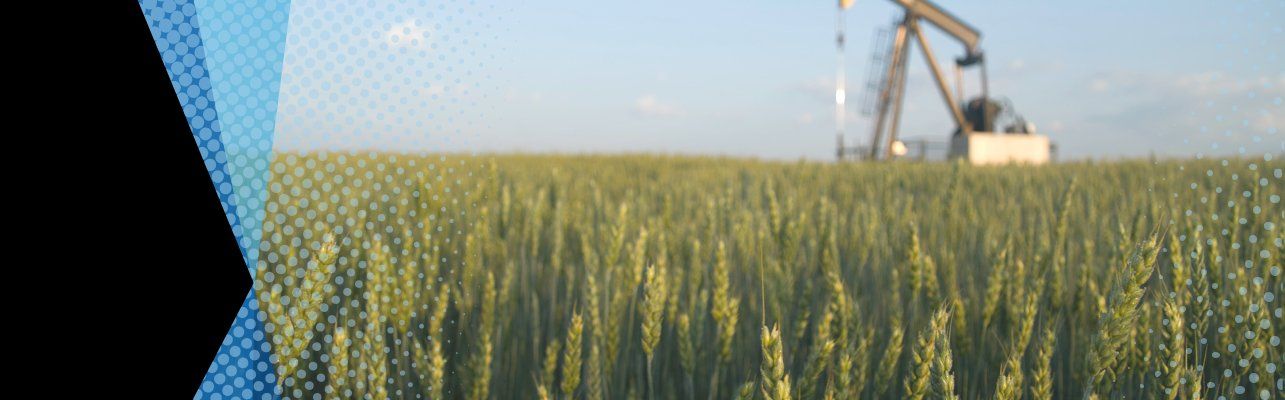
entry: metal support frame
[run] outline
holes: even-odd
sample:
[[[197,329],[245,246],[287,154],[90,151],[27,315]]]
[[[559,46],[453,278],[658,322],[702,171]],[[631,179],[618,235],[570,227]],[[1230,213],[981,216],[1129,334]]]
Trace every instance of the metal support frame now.
[[[913,36],[931,69],[939,91],[960,131],[966,134],[972,130],[964,116],[961,106],[954,97],[964,98],[962,67],[981,63],[982,99],[989,98],[985,61],[979,48],[980,32],[974,28],[928,0],[890,0],[905,10],[903,20],[897,24],[889,57],[886,61],[888,66],[878,92],[878,102],[875,108],[876,117],[869,148],[855,151],[857,155],[866,150],[866,158],[873,160],[892,157],[892,144],[898,140],[901,113],[904,101],[908,59]],[[966,52],[964,57],[956,60],[957,92],[952,94],[946,79],[937,63],[927,39],[920,27],[920,22],[926,22],[938,28],[964,45]],[[838,35],[839,69],[838,73],[839,87],[843,89],[843,10],[851,5],[852,1],[840,0],[836,31]],[[848,152],[844,142],[843,127],[843,103],[836,100],[837,148],[836,155],[841,161]]]
[[[900,121],[905,92],[908,57],[914,42],[918,43],[922,54],[930,69],[938,90],[960,132],[967,134],[972,132],[972,127],[965,118],[960,102],[964,96],[962,67],[976,63],[980,63],[982,99],[987,99],[989,86],[984,57],[977,46],[980,36],[978,32],[926,0],[894,0],[906,9],[905,17],[897,25],[886,75],[879,97],[873,133],[868,155],[869,159],[892,158],[892,143],[898,140]],[[956,60],[957,92],[952,93],[949,83],[937,61],[931,47],[921,27],[921,21],[927,21],[963,43],[967,52],[966,57]]]
[[[886,160],[892,158],[892,144],[898,140],[899,134],[900,123],[904,101],[906,85],[906,80],[908,73],[908,62],[910,51],[912,44],[909,40],[911,36],[918,36],[918,33],[912,27],[908,27],[906,34],[906,43],[903,47],[899,64],[899,72],[895,84],[892,101],[892,114],[886,141],[881,144],[885,152],[884,156]]]
[[[876,160],[880,155],[879,151],[882,146],[883,132],[893,97],[896,93],[897,82],[903,74],[902,68],[906,59],[905,54],[909,53],[905,49],[908,30],[904,21],[897,26],[894,36],[890,60],[891,64],[887,70],[885,82],[879,96],[879,100],[876,113],[877,113],[873,139],[871,143],[869,157]]]

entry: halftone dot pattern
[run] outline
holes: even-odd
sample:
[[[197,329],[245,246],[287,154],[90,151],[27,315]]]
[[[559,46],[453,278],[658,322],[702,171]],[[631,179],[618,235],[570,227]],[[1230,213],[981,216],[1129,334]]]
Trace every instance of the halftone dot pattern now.
[[[227,156],[222,143],[217,111],[210,93],[211,85],[196,17],[196,8],[191,0],[141,0],[140,5],[148,21],[150,29],[198,147],[228,220],[232,226],[239,226],[239,220],[233,204],[233,187],[226,169]],[[243,255],[247,249],[242,248]]]
[[[225,0],[194,0],[202,29],[202,36],[210,78],[212,95],[218,107],[223,140],[228,157],[228,170],[235,192],[241,224],[233,227],[243,247],[250,250],[247,254],[248,264],[254,270],[258,242],[261,238],[261,225],[268,167],[271,157],[273,136],[276,120],[277,101],[290,3],[286,0],[233,1]]]
[[[314,34],[336,23],[334,10],[347,4],[305,4],[299,9],[304,28],[291,36],[305,41],[294,51],[301,66],[292,97],[312,114],[328,116],[326,129],[311,130],[313,139],[344,128],[360,135],[325,143],[352,153],[288,153],[272,162],[276,103],[290,2],[237,3],[211,0],[146,0],[141,2],[195,137],[252,274],[256,276],[255,290],[242,306],[195,398],[356,397],[438,397],[452,395],[439,379],[450,372],[443,368],[448,332],[479,298],[473,289],[484,285],[480,277],[455,275],[478,246],[461,223],[482,192],[474,185],[466,156],[355,154],[351,149],[367,147],[428,150],[466,135],[485,113],[473,112],[488,93],[477,48],[488,48],[481,35],[492,26],[483,20],[485,7],[454,1],[432,4],[389,3],[382,10],[373,3],[339,11],[368,19],[343,21],[353,35]],[[331,49],[345,46],[350,59],[326,60],[332,53],[312,50],[323,45]],[[328,109],[317,104],[349,104],[348,108]],[[446,303],[458,310],[447,322]],[[406,17],[395,22],[379,21],[389,16]],[[334,61],[354,62],[336,70]],[[354,42],[370,53],[356,54]],[[296,128],[306,119],[291,119]],[[334,69],[341,75],[323,76]],[[352,124],[355,115],[365,123]],[[265,210],[273,215],[265,224]]]
[[[432,361],[450,357],[442,341],[453,333],[459,315],[445,314],[449,302],[457,309],[467,309],[467,304],[479,277],[462,275],[457,272],[478,243],[467,240],[470,227],[456,221],[470,220],[471,205],[481,193],[473,186],[466,157],[323,152],[298,154],[283,153],[274,161],[267,220],[256,290],[265,307],[283,395],[288,398],[437,398],[448,394],[432,377],[451,373]]]
[[[292,3],[281,82],[279,109],[255,281],[256,295],[264,311],[281,396],[287,398],[458,398],[460,389],[443,384],[445,378],[474,372],[455,369],[457,359],[474,341],[458,337],[459,326],[473,320],[472,310],[481,302],[488,280],[463,266],[481,264],[474,256],[482,244],[473,231],[474,206],[487,192],[479,186],[479,164],[472,154],[446,154],[440,149],[466,141],[486,114],[479,109],[495,87],[485,70],[495,36],[491,29],[494,5],[468,1],[384,1],[336,2],[297,0]]]
[[[236,188],[228,173],[227,158],[219,123],[219,115],[211,91],[213,84],[207,68],[195,4],[190,0],[145,0],[140,3],[189,125],[216,190],[230,226],[235,227],[241,226],[241,218],[235,206],[236,190],[251,190],[248,188]],[[275,380],[268,359],[270,350],[264,337],[255,298],[248,296],[226,337],[206,378],[196,393],[196,398],[273,398]],[[244,230],[236,232],[241,253],[248,259],[252,252],[244,238]]]
[[[480,108],[488,98],[490,75],[487,62],[494,61],[494,5],[457,0],[429,2],[394,1],[340,2],[295,1],[291,14],[292,22],[280,102],[282,111],[276,141],[276,150],[363,149],[406,152],[440,151],[441,147],[466,148],[474,125],[488,115]]]
[[[1277,398],[1285,383],[1278,371],[1285,348],[1281,346],[1278,334],[1285,312],[1278,298],[1282,292],[1281,253],[1284,245],[1279,225],[1285,215],[1280,204],[1282,167],[1277,154],[1267,153],[1258,156],[1187,162],[1179,168],[1194,169],[1198,178],[1190,182],[1174,183],[1181,188],[1173,192],[1172,218],[1169,222],[1170,237],[1164,238],[1170,267],[1164,271],[1173,281],[1162,286],[1152,304],[1154,310],[1174,309],[1159,320],[1161,326],[1152,327],[1156,342],[1151,343],[1152,350],[1168,355],[1175,348],[1182,356],[1158,365],[1154,375],[1159,377],[1179,367],[1180,361],[1195,371],[1207,398]],[[1196,198],[1195,204],[1185,203]]]
[[[218,108],[219,125],[227,159],[226,167],[239,223],[231,226],[253,275],[257,260],[267,176],[276,116],[276,102],[290,1],[263,1],[237,2],[222,0],[194,0],[196,15],[201,27],[201,36],[210,83],[210,96]],[[252,291],[243,304],[196,396],[211,399],[236,398],[274,399],[278,387],[270,359],[271,351],[264,329],[264,315],[259,309],[257,300]]]
[[[198,399],[270,399],[277,398],[276,378],[272,367],[271,348],[264,331],[263,322],[264,317],[252,292],[243,303],[206,376],[194,397]]]
[[[1237,93],[1242,95],[1204,102],[1203,107],[1215,112],[1215,117],[1194,128],[1209,140],[1194,144],[1196,160],[1180,164],[1179,168],[1199,176],[1190,182],[1173,182],[1170,228],[1167,250],[1177,283],[1172,281],[1152,305],[1161,310],[1170,301],[1174,310],[1161,319],[1161,326],[1151,327],[1158,341],[1151,348],[1164,354],[1176,346],[1183,357],[1159,362],[1153,375],[1161,377],[1183,364],[1194,372],[1179,382],[1182,388],[1198,388],[1205,399],[1275,399],[1285,393],[1285,377],[1281,373],[1285,351],[1278,333],[1285,324],[1285,306],[1279,299],[1285,292],[1281,263],[1285,240],[1280,224],[1285,220],[1285,207],[1281,206],[1284,141],[1279,128],[1284,80],[1270,78],[1282,70],[1279,45],[1283,27],[1279,15],[1285,11],[1285,2],[1236,2],[1226,5],[1235,9],[1240,18],[1222,22],[1228,41],[1216,49],[1225,65],[1268,74],[1265,79],[1253,74],[1231,78],[1235,86],[1222,89],[1220,94]]]

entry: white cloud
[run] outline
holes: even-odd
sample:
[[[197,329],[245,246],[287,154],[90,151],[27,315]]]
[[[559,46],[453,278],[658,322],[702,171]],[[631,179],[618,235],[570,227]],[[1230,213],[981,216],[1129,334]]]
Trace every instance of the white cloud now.
[[[1085,83],[1092,95],[1082,117],[1066,120],[1065,131],[1076,135],[1075,144],[1068,143],[1067,149],[1077,153],[1100,154],[1104,153],[1139,154],[1149,151],[1171,154],[1191,154],[1195,152],[1232,152],[1242,148],[1249,153],[1257,149],[1254,144],[1264,140],[1280,140],[1268,137],[1282,129],[1285,122],[1273,115],[1278,99],[1285,95],[1285,74],[1249,76],[1212,72],[1187,73],[1182,74],[1136,71],[1113,71],[1089,77]]]
[[[1175,96],[1180,97],[1210,99],[1228,97],[1242,97],[1251,95],[1272,97],[1285,95],[1285,73],[1279,73],[1275,76],[1263,75],[1254,77],[1234,76],[1219,72],[1204,72],[1181,74],[1146,73],[1131,71],[1116,71],[1099,74],[1090,81],[1090,88],[1097,93],[1109,90],[1118,90],[1141,94],[1153,94],[1163,98]]]
[[[1056,133],[1062,132],[1065,128],[1065,124],[1060,120],[1054,120],[1049,123],[1047,127],[1049,131]]]
[[[638,98],[635,103],[635,111],[641,115],[651,117],[673,117],[683,115],[683,112],[674,106],[660,101],[653,95],[648,94]]]
[[[1019,58],[1012,60],[1009,64],[1009,69],[1013,71],[1020,71],[1026,67],[1026,63],[1024,59]]]
[[[544,96],[542,92],[536,91],[521,91],[510,88],[504,92],[504,99],[511,102],[518,101],[537,103],[544,100]]]
[[[421,46],[427,43],[433,32],[432,26],[421,26],[416,20],[412,19],[401,23],[394,25],[386,31],[384,36],[390,46]]]
[[[1089,86],[1091,91],[1098,93],[1105,92],[1111,88],[1111,82],[1104,78],[1098,78],[1091,81]]]
[[[815,118],[813,114],[809,112],[805,112],[798,118],[798,122],[802,124],[811,124]]]
[[[791,89],[796,92],[806,95],[807,97],[820,104],[833,104],[835,100],[835,93],[837,85],[833,77],[819,77],[811,80],[795,83]],[[852,84],[849,84],[849,90]]]
[[[1269,112],[1263,112],[1259,113],[1258,117],[1253,119],[1250,126],[1254,129],[1270,132],[1276,132],[1285,131],[1285,119],[1279,118]]]

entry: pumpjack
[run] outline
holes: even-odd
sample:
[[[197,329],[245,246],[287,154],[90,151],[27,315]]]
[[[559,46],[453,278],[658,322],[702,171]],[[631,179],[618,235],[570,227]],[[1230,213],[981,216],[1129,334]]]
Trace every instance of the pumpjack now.
[[[842,64],[844,41],[843,12],[852,5],[853,0],[839,0],[836,40],[839,57],[839,87],[836,91],[836,116],[839,127],[836,152],[839,159],[892,160],[905,154],[906,146],[898,137],[910,53],[916,43],[931,72],[939,92],[956,126],[951,136],[947,154],[949,158],[962,158],[977,164],[1019,162],[1039,164],[1050,161],[1051,145],[1047,137],[1035,133],[1035,126],[1016,113],[1009,102],[993,100],[990,94],[985,57],[980,45],[981,34],[978,30],[930,1],[924,0],[890,0],[905,12],[894,25],[887,50],[875,49],[865,99],[875,98],[874,103],[863,107],[862,112],[875,118],[869,146],[847,147],[842,133],[845,93]],[[936,27],[963,45],[964,54],[955,60],[956,89],[953,93],[924,33],[926,25]],[[980,71],[980,94],[964,102],[964,69],[975,68]],[[1006,117],[1009,121],[1002,134],[996,130],[997,123]],[[881,35],[877,45],[883,43],[885,35]]]

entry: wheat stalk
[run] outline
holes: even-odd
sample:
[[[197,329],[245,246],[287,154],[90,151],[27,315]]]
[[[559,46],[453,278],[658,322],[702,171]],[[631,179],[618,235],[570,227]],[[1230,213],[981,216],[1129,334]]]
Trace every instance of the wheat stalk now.
[[[1031,385],[1031,398],[1034,400],[1051,400],[1053,397],[1053,386],[1052,361],[1054,354],[1056,341],[1055,330],[1050,326],[1043,331],[1041,340],[1035,356],[1035,361],[1036,365]]]
[[[1185,374],[1184,356],[1186,348],[1184,335],[1183,314],[1176,302],[1172,301],[1165,301],[1163,308],[1163,318],[1161,332],[1163,339],[1161,351],[1163,355],[1159,360],[1161,374],[1160,385],[1163,399],[1170,400],[1178,398],[1181,390],[1180,381]]]
[[[347,335],[347,331],[342,325],[336,327],[333,335],[329,353],[331,361],[328,368],[326,394],[333,397],[348,397],[352,396],[351,390],[347,389],[350,367],[348,353],[348,349],[351,344]]]
[[[760,368],[761,392],[765,400],[791,400],[791,391],[789,377],[785,370],[785,363],[783,355],[783,347],[779,327],[773,326],[770,330],[764,325],[760,342],[762,350],[762,359]]]
[[[882,367],[877,371],[876,382],[876,393],[882,396],[886,394],[891,387],[897,372],[897,365],[901,355],[904,336],[904,328],[900,327],[900,322],[895,316],[892,321],[890,335],[885,348],[883,355],[879,364]]]
[[[558,365],[559,356],[561,351],[561,343],[557,340],[550,340],[546,346],[544,352],[542,372],[539,384],[546,387],[554,387]]]
[[[950,314],[944,309],[940,309],[935,313],[930,322],[919,334],[916,345],[912,350],[912,356],[909,373],[904,383],[904,391],[903,396],[908,399],[921,400],[929,394],[934,365],[935,361],[945,363],[936,359],[943,357],[937,354],[939,350],[937,346],[942,343],[940,336],[946,333],[946,324]],[[953,392],[953,376],[950,380],[951,392]],[[944,357],[949,358],[948,352]]]
[[[427,361],[429,365],[428,390],[431,398],[443,398],[445,383],[446,360],[442,347],[443,332],[442,328],[446,315],[451,294],[450,285],[440,285],[437,298],[429,320],[427,341],[428,341]]]
[[[1143,286],[1152,274],[1155,249],[1155,239],[1151,238],[1141,243],[1126,263],[1108,299],[1107,310],[1099,319],[1097,332],[1093,336],[1087,362],[1089,377],[1085,383],[1084,395],[1087,399],[1094,391],[1096,386],[1108,370],[1113,370],[1123,357],[1122,349],[1128,338],[1128,334],[1138,317],[1138,304],[1143,294]]]
[[[495,319],[496,285],[493,273],[488,272],[484,280],[479,314],[480,318],[478,329],[476,347],[472,353],[473,357],[471,367],[473,374],[469,394],[469,398],[473,400],[484,400],[489,398],[491,380],[493,351],[494,345],[492,333],[495,329]]]
[[[995,400],[1020,400],[1023,392],[1023,380],[1024,380],[1020,358],[1020,354],[1012,354],[1007,359],[1002,369],[1001,375],[996,385]]]
[[[942,306],[934,315],[931,325],[935,342],[934,356],[932,362],[932,375],[936,378],[933,387],[933,397],[937,399],[958,400],[958,396],[956,390],[954,370],[954,357],[952,353],[951,338],[948,328],[948,322],[952,317],[946,306]]]
[[[567,332],[564,349],[562,356],[562,379],[560,387],[564,398],[572,398],[576,390],[580,385],[581,367],[581,350],[583,342],[583,319],[580,313],[578,312],[572,316],[570,325]]]
[[[646,372],[648,383],[648,393],[655,398],[654,385],[652,375],[653,363],[655,356],[655,350],[661,335],[663,315],[665,308],[665,303],[668,298],[667,291],[667,285],[664,273],[654,264],[646,269],[646,280],[643,287],[644,297],[641,309],[641,341],[646,360]]]
[[[755,385],[753,381],[747,381],[738,388],[737,395],[737,400],[753,400],[755,393]]]
[[[814,398],[815,394],[820,384],[820,379],[829,364],[830,357],[835,348],[835,342],[831,339],[824,339],[821,343],[815,347],[806,368],[800,381],[799,398],[804,399]]]
[[[711,296],[711,303],[710,310],[712,319],[715,320],[718,356],[711,376],[710,391],[710,399],[716,398],[720,373],[720,367],[731,359],[732,347],[739,315],[739,299],[732,297],[730,281],[730,270],[728,264],[726,246],[720,239],[717,246],[713,282],[714,290]]]

